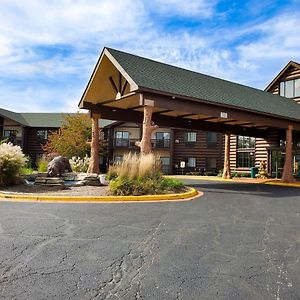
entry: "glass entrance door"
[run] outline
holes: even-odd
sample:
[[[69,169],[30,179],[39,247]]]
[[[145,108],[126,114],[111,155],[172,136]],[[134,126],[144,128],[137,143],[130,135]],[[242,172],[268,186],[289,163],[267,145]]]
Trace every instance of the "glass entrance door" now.
[[[282,149],[275,149],[273,150],[269,150],[270,166],[271,173],[271,177],[276,178],[281,178],[284,164],[284,160],[285,154]]]

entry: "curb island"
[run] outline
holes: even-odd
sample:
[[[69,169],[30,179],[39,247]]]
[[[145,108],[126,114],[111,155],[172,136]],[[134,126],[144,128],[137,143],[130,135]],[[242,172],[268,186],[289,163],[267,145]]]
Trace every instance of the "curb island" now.
[[[139,202],[143,201],[148,202],[173,201],[187,201],[203,195],[203,193],[198,191],[193,188],[189,188],[190,190],[184,193],[169,194],[153,195],[131,196],[68,196],[34,195],[18,194],[14,194],[0,193],[0,201],[26,201],[33,201],[44,202],[42,201],[51,202],[79,202],[84,203],[107,202]]]

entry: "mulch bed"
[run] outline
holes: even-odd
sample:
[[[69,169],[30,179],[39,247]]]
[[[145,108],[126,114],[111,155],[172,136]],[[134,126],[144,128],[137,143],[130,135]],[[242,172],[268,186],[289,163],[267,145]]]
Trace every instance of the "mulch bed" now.
[[[76,187],[72,186],[72,187],[67,186],[63,187],[57,187],[34,185],[21,185],[17,185],[0,188],[0,193],[23,194],[29,194],[51,195],[60,196],[58,195],[67,196],[101,196],[110,195],[109,188],[108,186],[80,186]]]

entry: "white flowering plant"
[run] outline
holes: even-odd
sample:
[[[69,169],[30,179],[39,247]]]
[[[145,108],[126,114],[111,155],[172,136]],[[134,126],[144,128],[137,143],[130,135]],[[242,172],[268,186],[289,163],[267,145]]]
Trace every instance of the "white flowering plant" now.
[[[26,166],[27,159],[22,151],[21,147],[14,145],[11,143],[1,143],[0,146],[0,186],[2,186],[15,183],[18,176],[22,167]]]
[[[86,173],[87,172],[90,161],[90,157],[87,156],[87,155],[83,158],[82,158],[74,156],[69,160],[71,166],[73,171],[76,172],[82,172]]]

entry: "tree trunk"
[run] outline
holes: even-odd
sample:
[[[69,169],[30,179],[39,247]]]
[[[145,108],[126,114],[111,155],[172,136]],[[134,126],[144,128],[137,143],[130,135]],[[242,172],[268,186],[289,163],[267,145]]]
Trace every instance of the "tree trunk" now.
[[[152,120],[152,118],[153,106],[144,105],[144,115],[143,124],[142,137],[141,141],[135,143],[140,149],[141,154],[147,154],[151,152],[152,151],[151,140],[151,136],[153,131],[158,127],[157,125],[153,125]]]
[[[88,173],[93,173],[100,174],[99,163],[99,120],[100,116],[101,115],[92,113],[92,140],[90,144],[91,146],[91,158],[87,172]]]
[[[292,144],[293,146],[292,138],[292,134],[293,126],[291,125],[289,125],[287,130],[286,131],[286,149],[285,160],[282,177],[282,181],[287,183],[291,183],[295,180],[293,176],[292,159]]]
[[[226,133],[228,134],[225,134],[225,144],[224,161],[224,166],[222,178],[225,179],[229,179],[231,178],[230,161],[230,134]]]

